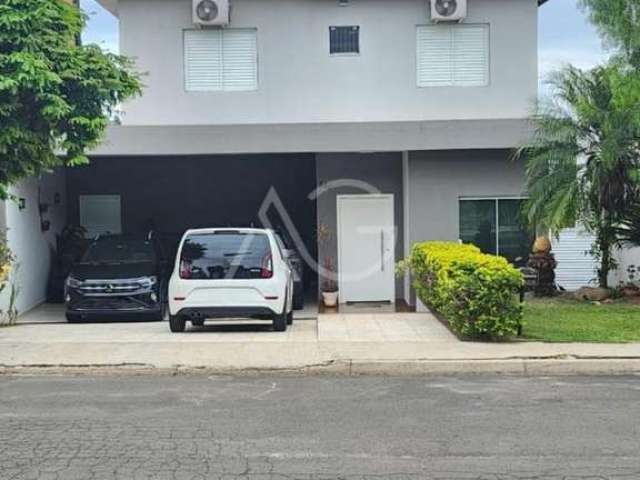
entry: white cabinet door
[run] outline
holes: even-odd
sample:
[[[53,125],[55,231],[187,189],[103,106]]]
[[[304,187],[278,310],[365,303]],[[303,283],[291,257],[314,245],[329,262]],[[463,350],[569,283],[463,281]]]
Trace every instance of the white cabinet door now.
[[[338,266],[340,302],[395,301],[395,232],[393,195],[338,195],[337,200],[338,234]]]

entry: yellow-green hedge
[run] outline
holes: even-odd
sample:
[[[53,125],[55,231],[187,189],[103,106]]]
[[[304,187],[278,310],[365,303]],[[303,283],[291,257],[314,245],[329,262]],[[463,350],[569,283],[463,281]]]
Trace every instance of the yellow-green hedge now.
[[[518,296],[523,283],[522,274],[505,259],[501,257],[484,254],[475,246],[450,242],[428,242],[414,245],[410,259],[411,268],[414,278],[414,285],[418,296],[424,303],[444,316],[448,321],[452,330],[463,337],[474,338],[499,338],[516,334],[522,319],[522,310]]]

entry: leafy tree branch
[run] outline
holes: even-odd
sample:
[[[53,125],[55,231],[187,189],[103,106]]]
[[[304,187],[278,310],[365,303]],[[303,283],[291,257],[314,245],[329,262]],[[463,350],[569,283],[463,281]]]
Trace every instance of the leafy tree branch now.
[[[85,24],[86,18],[79,9],[60,0],[0,0],[0,198],[7,198],[9,187],[27,176],[36,175],[62,165],[73,166],[88,163],[86,152],[98,145],[109,122],[114,108],[123,101],[142,92],[140,79],[128,58],[106,52],[96,45],[78,45],[76,41]]]

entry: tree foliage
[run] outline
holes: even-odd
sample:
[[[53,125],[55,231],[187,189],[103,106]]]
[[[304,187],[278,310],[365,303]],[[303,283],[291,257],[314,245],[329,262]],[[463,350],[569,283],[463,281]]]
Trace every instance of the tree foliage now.
[[[0,0],[0,198],[7,198],[9,186],[30,175],[35,175],[61,165],[74,166],[88,162],[85,152],[98,144],[110,120],[113,108],[124,100],[141,92],[140,80],[128,58],[105,52],[96,45],[79,46],[76,41],[82,30],[86,19],[79,9],[60,0]]]
[[[632,246],[640,246],[640,204],[636,204],[631,208],[627,212],[624,219],[618,227],[618,237],[623,244],[628,244]]]
[[[639,199],[640,105],[638,101],[639,82],[636,73],[620,64],[613,63],[586,72],[569,66],[553,75],[551,82],[553,100],[540,106],[532,120],[536,131],[531,142],[516,152],[516,157],[527,159],[526,171],[529,199],[526,205],[526,213],[531,224],[545,227],[556,233],[565,228],[581,224],[594,233],[596,240],[593,250],[600,260],[599,281],[601,286],[606,287],[608,273],[615,265],[612,255],[613,248],[620,243],[616,229],[624,220],[626,213]]]
[[[579,0],[579,4],[586,10],[591,22],[595,25],[601,35],[611,46],[615,48],[632,64],[640,68],[640,0]]]

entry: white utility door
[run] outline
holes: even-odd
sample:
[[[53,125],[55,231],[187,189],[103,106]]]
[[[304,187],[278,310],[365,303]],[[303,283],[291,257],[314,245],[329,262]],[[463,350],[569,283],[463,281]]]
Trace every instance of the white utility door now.
[[[597,285],[597,261],[590,252],[594,241],[594,236],[580,228],[572,228],[561,231],[558,238],[551,237],[553,246],[552,251],[558,264],[556,270],[556,283],[567,290],[576,290],[584,286],[593,286]]]
[[[338,195],[337,200],[337,217],[339,294],[341,303],[352,302],[395,301],[395,252],[394,195],[381,195]]]

